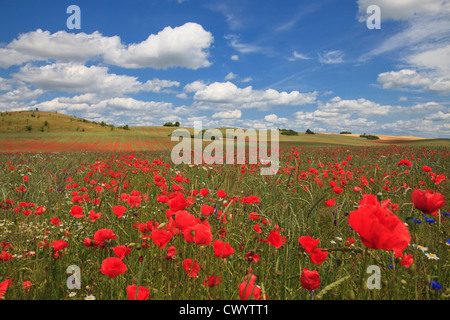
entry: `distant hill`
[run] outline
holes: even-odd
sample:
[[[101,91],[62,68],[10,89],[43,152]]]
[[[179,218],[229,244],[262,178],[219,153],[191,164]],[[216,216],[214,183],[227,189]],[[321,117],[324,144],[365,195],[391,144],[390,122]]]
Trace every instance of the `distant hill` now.
[[[0,112],[0,133],[42,132],[94,132],[119,131],[127,131],[123,129],[103,122],[99,123],[84,119],[54,112],[36,111],[16,111],[12,112]]]

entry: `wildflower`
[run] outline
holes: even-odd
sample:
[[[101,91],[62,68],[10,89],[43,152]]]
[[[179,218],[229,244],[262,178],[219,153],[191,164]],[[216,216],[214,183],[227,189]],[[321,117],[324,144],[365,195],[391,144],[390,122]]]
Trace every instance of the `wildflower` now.
[[[281,247],[283,243],[283,239],[278,230],[272,230],[269,235],[267,239],[268,243],[275,247],[277,249]]]
[[[436,290],[440,290],[442,289],[442,285],[437,281],[432,281],[428,284],[430,285],[432,289]]]
[[[113,213],[119,218],[121,218],[126,210],[126,207],[119,205],[112,207],[113,211]]]
[[[24,280],[23,285],[24,290],[30,290],[32,288],[33,284],[29,281],[25,281]]]
[[[116,240],[117,238],[117,237],[111,229],[99,229],[94,235],[93,239],[97,245],[98,245],[105,241],[106,240]]]
[[[117,246],[112,249],[114,253],[119,259],[123,259],[130,253],[132,249],[131,248],[124,245],[121,245]]]
[[[315,270],[311,271],[307,268],[304,268],[302,272],[300,281],[303,288],[307,289],[307,290],[311,291],[320,287],[320,283],[321,283],[320,277],[318,271]]]
[[[173,259],[175,256],[177,252],[176,247],[172,245],[172,246],[169,247],[167,255],[166,254],[166,259],[169,260]]]
[[[138,287],[138,289],[136,284],[133,285],[130,285],[126,287],[126,289],[129,301],[130,300],[147,300],[149,297],[150,291],[148,288],[141,286]]]
[[[411,254],[407,255],[403,255],[401,259],[401,263],[400,264],[408,268],[409,268],[409,267],[413,262],[413,258]]]
[[[425,221],[431,224],[436,222],[434,219],[430,218],[424,217]]]
[[[425,255],[426,255],[428,259],[435,260],[439,260],[439,258],[436,254],[430,253],[425,253]]]
[[[223,190],[218,190],[217,195],[219,198],[223,198],[227,197],[227,193]]]
[[[189,243],[194,242],[199,245],[209,245],[211,242],[213,238],[210,226],[202,224],[196,224],[195,226],[189,227],[185,229],[184,234],[184,239]]]
[[[8,279],[0,283],[0,298],[4,299],[4,296],[8,288],[8,287],[12,285],[12,280],[10,279]]]
[[[205,215],[211,215],[214,211],[215,210],[214,207],[207,205],[202,205],[201,208],[201,213]]]
[[[85,297],[84,300],[96,300],[95,296],[91,295],[89,295]]]
[[[262,298],[261,296],[262,292],[259,286],[255,285],[257,279],[256,275],[255,275],[251,273],[244,277],[244,281],[239,285],[239,299],[242,300],[248,300],[252,295],[251,299],[257,300],[261,300]],[[251,277],[248,279],[249,275]]]
[[[214,254],[217,257],[221,258],[225,258],[234,253],[235,252],[234,248],[232,248],[230,244],[226,242],[218,240],[217,240],[213,242]]]
[[[182,264],[185,271],[187,275],[188,275],[191,277],[196,277],[200,269],[199,263],[195,260],[190,258],[183,260]]]
[[[83,208],[77,205],[74,205],[71,209],[70,213],[73,217],[78,218],[82,218],[85,216],[81,213],[83,212]]]
[[[313,239],[312,237],[308,236],[302,236],[298,238],[299,243],[300,243],[307,253],[311,253],[316,247],[320,241],[320,239]]]
[[[328,252],[327,251],[323,251],[319,248],[316,248],[310,255],[310,259],[314,264],[319,265],[327,258],[328,254]]]
[[[415,207],[421,211],[426,214],[435,214],[439,209],[445,205],[446,201],[444,200],[445,196],[432,190],[424,190],[416,189],[411,193],[411,198]]]
[[[260,256],[255,253],[254,251],[251,251],[247,253],[245,257],[246,260],[251,262],[255,262],[259,261],[260,257]]]
[[[0,255],[0,261],[8,261],[12,259],[14,257],[11,254],[6,251],[2,251],[2,253]]]
[[[405,224],[387,208],[391,200],[383,201],[380,205],[375,195],[370,195],[364,194],[359,207],[356,211],[351,212],[348,218],[348,222],[353,229],[358,233],[364,245],[369,248],[386,250],[388,251],[393,250],[397,255],[407,247],[411,238],[408,230]]]
[[[417,248],[423,252],[428,251],[428,248],[421,245],[417,245]]]
[[[219,285],[222,281],[223,283],[223,279],[220,278],[220,276],[210,275],[212,276],[208,276],[204,281],[203,284],[206,288],[206,286],[211,287]]]
[[[168,231],[161,229],[154,229],[152,232],[152,237],[154,244],[161,248],[161,249],[164,248],[171,239],[172,237],[172,233],[169,231]]]
[[[100,271],[105,275],[111,278],[114,278],[119,275],[124,273],[127,269],[126,265],[124,264],[122,260],[116,257],[110,257],[103,260],[102,265]]]
[[[75,292],[71,292],[69,295],[69,297],[73,297],[77,295],[77,293]]]

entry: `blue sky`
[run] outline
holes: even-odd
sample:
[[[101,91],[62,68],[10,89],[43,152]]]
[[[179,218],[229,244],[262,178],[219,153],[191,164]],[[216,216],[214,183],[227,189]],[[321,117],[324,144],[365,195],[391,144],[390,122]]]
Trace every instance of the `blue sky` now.
[[[194,121],[202,121],[204,128],[232,126],[246,128],[288,128],[303,132],[308,128],[316,132],[335,133],[346,131],[358,133],[450,138],[450,3],[439,0],[415,0],[393,1],[386,0],[264,1],[140,0],[118,1],[45,1],[1,0],[0,9],[0,111],[39,109],[58,112],[119,125],[160,125],[168,121],[180,121],[182,126],[193,126]],[[369,5],[376,5],[380,9],[381,29],[368,29],[366,22],[372,12],[366,13]],[[66,22],[72,14],[66,12],[70,4],[80,7],[80,29],[69,29]]]

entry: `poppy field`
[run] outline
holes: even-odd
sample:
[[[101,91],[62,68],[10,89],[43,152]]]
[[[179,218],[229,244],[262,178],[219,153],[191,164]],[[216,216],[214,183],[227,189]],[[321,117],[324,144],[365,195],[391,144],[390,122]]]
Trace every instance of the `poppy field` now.
[[[393,145],[385,144],[365,146],[304,146],[292,144],[280,144],[280,165],[277,175],[260,175],[261,164],[173,165],[168,151],[103,152],[13,152],[0,154],[1,205],[0,216],[0,299],[11,300],[322,300],[444,300],[450,297],[449,251],[450,187],[448,178],[449,156],[448,146]]]

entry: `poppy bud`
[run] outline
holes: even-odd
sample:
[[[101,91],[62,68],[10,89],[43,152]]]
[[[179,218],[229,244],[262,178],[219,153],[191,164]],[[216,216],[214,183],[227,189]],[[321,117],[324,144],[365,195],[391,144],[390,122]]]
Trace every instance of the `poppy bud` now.
[[[382,193],[380,192],[378,193],[377,194],[377,199],[381,204],[382,198]]]

